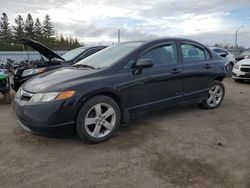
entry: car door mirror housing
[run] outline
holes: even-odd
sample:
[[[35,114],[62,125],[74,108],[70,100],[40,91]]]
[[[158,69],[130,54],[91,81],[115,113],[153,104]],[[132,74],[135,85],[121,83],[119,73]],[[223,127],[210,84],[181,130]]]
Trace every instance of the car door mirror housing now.
[[[135,66],[136,69],[140,69],[149,68],[153,66],[153,61],[150,59],[141,59],[139,60],[138,60]]]
[[[137,61],[137,62],[133,67],[133,72],[132,70],[133,74],[137,75],[140,74],[141,74],[144,68],[148,68],[152,67],[154,63],[153,62],[151,59],[141,59]]]

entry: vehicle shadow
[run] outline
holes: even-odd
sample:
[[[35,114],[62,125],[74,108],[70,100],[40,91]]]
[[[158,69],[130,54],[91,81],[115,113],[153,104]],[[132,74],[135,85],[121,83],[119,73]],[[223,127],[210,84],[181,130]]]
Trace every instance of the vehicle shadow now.
[[[169,117],[173,118],[178,117],[184,114],[195,110],[199,111],[200,109],[195,105],[188,105],[186,106],[178,106],[170,108],[158,110],[158,111],[144,113],[139,115],[131,120],[128,126],[121,126],[119,130],[112,138],[105,142],[97,144],[91,144],[82,142],[77,136],[73,134],[69,135],[65,135],[58,137],[45,137],[37,135],[33,135],[29,133],[25,132],[18,127],[19,130],[15,130],[16,140],[19,144],[28,146],[32,143],[33,147],[41,146],[52,147],[62,147],[67,146],[80,147],[84,146],[84,148],[94,150],[123,150],[129,150],[136,147],[145,145],[148,142],[166,136],[166,130],[159,126],[157,122],[158,118],[162,121]]]

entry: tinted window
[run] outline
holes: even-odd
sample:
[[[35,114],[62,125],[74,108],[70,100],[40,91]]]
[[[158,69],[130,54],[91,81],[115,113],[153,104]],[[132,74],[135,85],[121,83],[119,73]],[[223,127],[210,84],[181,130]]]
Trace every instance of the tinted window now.
[[[209,52],[205,49],[206,60],[211,60],[212,58],[210,52]]]
[[[159,66],[167,64],[173,64],[177,63],[177,56],[176,45],[174,44],[169,44],[167,45],[166,45],[152,49],[142,55],[141,55],[139,59],[150,59],[153,61],[154,65],[155,66]]]
[[[207,59],[211,59],[209,52],[208,52],[202,48],[199,47],[194,45],[186,44],[182,44],[181,46],[183,57],[184,62],[190,62],[201,61],[205,61]]]

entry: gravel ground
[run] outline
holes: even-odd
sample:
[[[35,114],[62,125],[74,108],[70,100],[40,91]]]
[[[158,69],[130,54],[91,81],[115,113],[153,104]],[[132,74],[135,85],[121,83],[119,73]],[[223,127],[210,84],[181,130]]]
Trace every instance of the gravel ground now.
[[[151,187],[229,187],[250,188],[250,83],[236,83],[231,79],[226,79],[224,83],[226,88],[226,94],[224,102],[217,110],[202,110],[195,105],[179,107],[158,111],[146,116],[132,121],[130,127],[121,129],[115,136],[107,142],[95,145],[86,145],[73,135],[63,138],[49,138],[32,135],[20,129],[15,120],[11,105],[0,104],[0,187],[75,187]]]

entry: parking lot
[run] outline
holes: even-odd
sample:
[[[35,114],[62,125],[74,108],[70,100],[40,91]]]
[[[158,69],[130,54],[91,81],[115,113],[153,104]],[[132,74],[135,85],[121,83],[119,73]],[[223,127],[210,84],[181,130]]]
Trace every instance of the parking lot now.
[[[250,187],[250,83],[236,83],[229,78],[224,81],[226,89],[226,94],[223,104],[216,110],[203,110],[195,105],[179,107],[158,111],[132,121],[130,127],[121,129],[115,136],[107,142],[95,145],[88,145],[81,142],[77,137],[69,136],[62,138],[50,138],[31,135],[18,127],[11,105],[0,104],[0,187],[120,187],[241,187]]]

